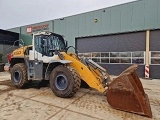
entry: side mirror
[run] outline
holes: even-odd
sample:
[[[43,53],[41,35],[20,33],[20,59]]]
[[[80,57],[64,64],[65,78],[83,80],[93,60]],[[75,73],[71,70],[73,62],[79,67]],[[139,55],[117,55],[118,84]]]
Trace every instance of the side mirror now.
[[[76,55],[78,56],[79,51],[77,50],[75,50]]]
[[[19,46],[22,47],[24,46],[24,43],[22,39],[20,39],[19,42]]]
[[[23,47],[23,45],[21,44],[18,45],[21,47]]]
[[[65,40],[65,47],[69,46],[68,45],[68,41]]]

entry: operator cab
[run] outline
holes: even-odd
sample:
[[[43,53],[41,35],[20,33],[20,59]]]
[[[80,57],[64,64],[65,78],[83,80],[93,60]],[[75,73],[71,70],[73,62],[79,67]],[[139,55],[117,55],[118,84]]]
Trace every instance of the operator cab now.
[[[53,52],[55,52],[57,50],[61,52],[66,50],[67,44],[61,35],[55,34],[56,33],[51,33],[49,34],[45,32],[45,33],[44,35],[44,31],[42,34],[38,34],[36,35],[35,33],[34,38],[34,43],[35,51],[36,51],[42,54],[42,56],[53,56]]]
[[[67,41],[65,41],[63,37],[61,35],[50,32],[38,32],[33,34],[33,38],[32,42],[33,48],[32,50],[29,50],[29,60],[43,61],[43,63],[48,63],[53,60],[56,60],[58,56],[56,53],[59,52],[65,52],[67,49]]]

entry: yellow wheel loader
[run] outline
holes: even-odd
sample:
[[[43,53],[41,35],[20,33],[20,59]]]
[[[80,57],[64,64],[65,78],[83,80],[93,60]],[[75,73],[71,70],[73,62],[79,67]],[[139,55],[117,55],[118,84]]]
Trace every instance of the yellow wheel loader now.
[[[50,86],[54,94],[59,97],[65,98],[72,97],[79,89],[82,81],[86,82],[90,87],[95,89],[107,96],[107,101],[113,108],[134,113],[149,117],[152,117],[152,114],[148,97],[145,93],[141,82],[136,73],[136,68],[137,70],[138,65],[133,65],[120,74],[117,78],[111,80],[106,70],[92,60],[85,58],[79,58],[78,54],[72,53],[68,53],[68,49],[74,46],[67,46],[67,41],[65,41],[61,35],[49,32],[39,32],[33,34],[32,45],[28,46],[24,46],[19,48],[15,50],[9,55],[8,59],[10,63],[10,67],[11,79],[13,83],[17,88],[21,88],[27,85],[28,82],[32,80],[50,80]]]

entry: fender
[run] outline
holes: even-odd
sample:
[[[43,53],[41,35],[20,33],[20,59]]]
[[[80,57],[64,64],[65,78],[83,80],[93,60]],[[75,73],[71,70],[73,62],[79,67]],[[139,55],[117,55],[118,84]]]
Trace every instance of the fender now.
[[[52,69],[53,69],[58,65],[61,64],[65,65],[64,64],[72,63],[72,61],[68,60],[51,60],[46,69],[45,74],[45,80],[49,80],[49,78],[51,71],[49,70],[50,66],[55,65],[56,65],[56,66],[53,66]]]

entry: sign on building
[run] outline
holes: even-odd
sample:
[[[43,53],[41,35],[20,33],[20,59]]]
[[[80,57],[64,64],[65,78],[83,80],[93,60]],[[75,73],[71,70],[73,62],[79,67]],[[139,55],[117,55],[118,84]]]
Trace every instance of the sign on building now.
[[[26,29],[26,33],[28,34],[36,32],[49,30],[49,24],[42,24],[44,25],[31,26],[27,26]]]

